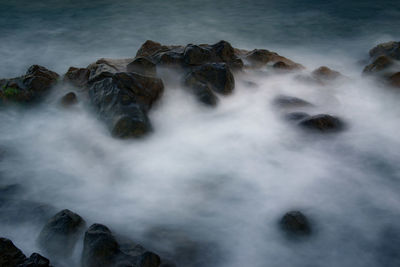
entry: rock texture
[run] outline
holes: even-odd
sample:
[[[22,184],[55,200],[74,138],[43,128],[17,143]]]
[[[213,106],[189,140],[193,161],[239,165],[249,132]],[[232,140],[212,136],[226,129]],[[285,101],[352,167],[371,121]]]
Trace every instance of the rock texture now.
[[[304,214],[299,211],[290,211],[283,216],[279,222],[280,227],[282,231],[283,231],[291,237],[308,236],[312,233],[311,225],[308,219]]]

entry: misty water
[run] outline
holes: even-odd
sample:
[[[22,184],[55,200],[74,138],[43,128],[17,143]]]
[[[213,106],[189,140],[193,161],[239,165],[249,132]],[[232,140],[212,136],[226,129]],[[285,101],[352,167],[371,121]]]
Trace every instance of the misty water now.
[[[198,104],[193,96],[185,92],[168,71],[162,72],[166,87],[164,95],[149,114],[155,131],[147,138],[136,140],[120,140],[112,138],[107,128],[82,101],[74,109],[65,110],[58,105],[59,98],[67,92],[76,89],[66,85],[60,86],[40,105],[26,109],[1,109],[0,114],[0,186],[18,184],[22,186],[18,198],[48,204],[56,211],[67,208],[81,215],[89,225],[95,222],[107,225],[115,232],[125,235],[163,256],[173,258],[180,250],[193,252],[194,266],[234,267],[239,266],[398,266],[400,241],[400,142],[398,137],[400,112],[399,94],[385,88],[373,79],[360,75],[369,49],[381,42],[400,39],[400,3],[396,1],[166,1],[62,1],[0,1],[0,78],[22,75],[31,64],[40,64],[63,75],[70,66],[84,67],[100,58],[133,58],[141,44],[148,39],[167,44],[214,43],[222,39],[228,41],[235,47],[247,49],[264,48],[274,51],[304,65],[308,71],[324,65],[339,71],[348,78],[325,86],[299,82],[295,74],[273,75],[260,73],[235,76],[236,86],[233,94],[222,98],[217,108],[211,109]],[[274,98],[281,94],[299,97],[315,104],[305,110],[311,114],[325,113],[337,115],[345,121],[348,127],[343,133],[325,136],[316,136],[299,130],[282,119],[282,111],[272,104]],[[19,224],[6,221],[0,227],[0,235],[11,239],[26,255],[40,250],[35,241],[43,224],[33,222]],[[302,210],[310,219],[315,230],[309,239],[298,242],[288,241],[279,230],[277,223],[283,214],[291,210]],[[82,245],[81,240],[70,260],[58,262],[56,266],[78,266]],[[182,244],[171,244],[178,239]]]

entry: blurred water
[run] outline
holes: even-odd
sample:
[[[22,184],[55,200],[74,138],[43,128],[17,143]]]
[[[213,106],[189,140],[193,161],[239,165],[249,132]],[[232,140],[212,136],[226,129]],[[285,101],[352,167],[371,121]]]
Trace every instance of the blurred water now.
[[[236,77],[237,86],[233,95],[223,98],[218,109],[209,110],[199,105],[174,83],[167,83],[166,93],[150,114],[155,131],[148,139],[137,141],[123,141],[112,139],[102,123],[81,104],[73,110],[65,111],[56,106],[57,99],[70,88],[58,88],[45,104],[30,110],[1,110],[0,115],[0,144],[7,152],[0,164],[2,183],[22,183],[27,189],[21,197],[50,204],[59,209],[68,208],[79,213],[90,223],[105,223],[117,232],[124,233],[163,255],[172,255],[173,246],[154,238],[159,228],[170,232],[166,237],[190,240],[184,246],[202,244],[207,248],[205,252],[201,249],[197,266],[397,266],[398,258],[388,258],[386,252],[398,245],[400,152],[398,95],[359,75],[362,68],[357,62],[367,56],[368,49],[380,41],[399,40],[400,4],[396,1],[163,1],[1,1],[0,18],[0,77],[22,74],[30,64],[42,64],[63,74],[70,66],[85,66],[101,57],[132,57],[144,40],[151,39],[167,44],[212,43],[224,38],[240,48],[268,48],[296,60],[310,69],[326,64],[348,75],[349,81],[324,87],[300,83],[292,75]],[[270,104],[277,94],[296,95],[317,105],[309,113],[331,113],[339,116],[349,123],[349,129],[340,135],[326,138],[305,135],[283,121],[278,111]],[[279,233],[276,224],[282,214],[291,209],[302,209],[315,224],[316,234],[307,242],[290,243]],[[35,241],[40,225],[24,226],[1,226],[0,235],[11,238],[27,254],[38,250]],[[58,264],[79,265],[79,246],[70,262]],[[248,88],[247,80],[255,81],[259,87]]]

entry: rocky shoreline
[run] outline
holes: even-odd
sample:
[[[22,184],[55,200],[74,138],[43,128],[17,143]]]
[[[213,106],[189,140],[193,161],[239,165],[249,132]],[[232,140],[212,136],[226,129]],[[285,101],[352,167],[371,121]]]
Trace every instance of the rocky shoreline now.
[[[165,45],[152,41],[146,41],[140,48],[134,58],[122,59],[100,59],[85,68],[72,67],[62,76],[42,66],[34,65],[27,70],[26,74],[16,78],[0,79],[0,107],[4,109],[15,106],[28,108],[38,104],[53,90],[60,90],[56,85],[67,84],[75,90],[66,92],[59,102],[62,107],[68,109],[81,102],[94,112],[107,126],[112,136],[118,138],[142,138],[155,131],[147,113],[163,98],[163,92],[168,89],[165,72],[170,71],[176,74],[185,91],[205,107],[213,108],[235,91],[235,76],[267,72],[271,75],[295,74],[298,81],[304,83],[315,84],[322,87],[333,82],[346,82],[346,76],[325,66],[310,71],[304,66],[274,52],[263,49],[246,50],[234,48],[225,40],[212,45]],[[110,230],[107,226],[95,223],[88,227],[82,217],[69,210],[63,210],[56,213],[53,208],[39,203],[17,199],[18,185],[10,185],[0,189],[0,211],[2,222],[13,224],[20,220],[27,222],[34,220],[44,225],[36,241],[49,260],[35,252],[28,258],[8,239],[0,238],[0,266],[50,266],[71,256],[78,242],[83,239],[81,263],[83,267],[106,266],[136,266],[140,267],[177,266],[180,261],[173,258],[168,259],[134,242],[128,237],[121,237]],[[309,134],[333,135],[346,130],[350,123],[333,114],[311,113],[314,104],[307,100],[281,94],[275,98],[272,104],[285,121]],[[367,64],[362,71],[363,75],[372,77],[389,89],[400,89],[400,42],[388,42],[377,46],[370,50]],[[277,219],[277,226],[290,242],[307,239],[314,234],[312,221],[299,211],[289,211]],[[35,216],[23,217],[25,210],[34,211]],[[191,258],[190,254],[177,257]]]

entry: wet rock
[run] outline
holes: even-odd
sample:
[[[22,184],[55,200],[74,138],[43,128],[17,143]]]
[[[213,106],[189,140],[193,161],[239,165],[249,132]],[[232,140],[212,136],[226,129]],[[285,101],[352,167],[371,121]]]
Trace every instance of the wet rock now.
[[[214,62],[223,62],[227,64],[232,70],[240,70],[243,66],[243,62],[240,58],[236,56],[234,48],[232,47],[230,43],[223,40],[211,46],[211,50],[215,53],[217,58]]]
[[[336,71],[333,70],[325,66],[321,66],[313,71],[312,74],[311,74],[314,79],[324,81],[329,81],[334,80],[342,76],[340,72]]]
[[[162,50],[166,50],[169,49],[165,46],[162,46],[160,43],[152,41],[153,40],[147,40],[140,48],[137,52],[136,57],[150,57],[157,52]]]
[[[307,236],[311,235],[312,232],[311,225],[308,219],[304,214],[299,211],[290,211],[283,216],[279,222],[279,225],[282,231],[289,235],[289,237],[294,237]]]
[[[338,132],[344,130],[345,126],[344,122],[343,122],[338,118],[337,117],[325,114],[318,114],[320,115],[316,115],[308,117],[304,119],[299,122],[299,126],[303,128],[311,131],[323,133]]]
[[[244,59],[248,64],[249,62],[249,67],[254,68],[260,68],[266,66],[267,64],[271,64],[277,69],[292,70],[305,68],[302,65],[282,56],[275,52],[270,51],[265,49],[255,49],[251,51],[246,51],[240,50],[237,52],[243,60]]]
[[[24,103],[31,103],[41,98],[57,83],[59,76],[58,74],[49,70],[44,67],[37,65],[32,65],[28,70],[25,75],[16,78],[6,79],[0,79],[0,98],[1,102],[5,103],[9,102]]]
[[[308,117],[310,115],[304,112],[290,112],[292,113],[288,113],[284,115],[285,120],[290,121],[299,121],[304,119]]]
[[[201,83],[209,86],[211,90],[217,93],[225,95],[229,94],[233,91],[235,84],[234,78],[232,73],[229,68],[225,63],[208,63],[194,68],[186,75],[185,80],[185,85],[190,87]]]
[[[134,72],[147,76],[155,76],[156,74],[156,64],[155,64],[151,61],[148,59],[144,57],[137,57],[139,58],[135,58],[132,62],[127,65],[127,72]]]
[[[204,64],[210,61],[212,57],[212,55],[211,51],[207,49],[200,46],[190,44],[185,47],[183,58],[184,58],[184,62],[189,65],[199,65]]]
[[[398,72],[394,74],[389,77],[389,81],[390,83],[393,87],[397,87],[400,88],[400,72]]]
[[[295,97],[283,95],[279,95],[273,100],[273,104],[278,107],[283,108],[296,108],[313,106],[312,104],[302,99]]]
[[[78,101],[76,94],[74,92],[70,92],[66,94],[61,98],[60,102],[62,106],[67,107],[74,105],[79,102]]]
[[[154,102],[159,98],[163,91],[164,86],[160,79],[153,77],[145,76],[135,73],[130,73],[121,72],[113,74],[109,73],[100,79],[99,76],[90,84],[89,95],[91,102],[96,110],[109,127],[113,136],[121,138],[140,137],[150,132],[152,128],[149,120],[147,114]]]
[[[72,253],[79,236],[83,231],[85,226],[85,222],[78,214],[74,213],[67,209],[66,209],[59,212],[52,217],[46,224],[41,231],[38,239],[38,243],[42,249],[50,255],[61,258],[69,257]]]
[[[209,85],[199,82],[192,82],[189,88],[198,100],[201,103],[207,106],[215,107],[216,106],[218,102],[218,98],[214,93],[209,86]]]
[[[23,264],[18,266],[19,267],[50,267],[50,261],[46,258],[37,253],[33,253]]]
[[[180,68],[184,66],[183,52],[179,51],[176,51],[170,50],[168,51],[160,52],[153,56],[155,62],[161,66],[166,67]]]
[[[141,247],[134,246],[133,249],[123,251],[113,234],[106,226],[99,224],[94,224],[85,232],[84,244],[81,263],[83,267],[91,267],[104,266],[102,267],[121,266],[146,267],[158,267],[161,262],[159,256],[151,252],[145,250]]]
[[[284,71],[289,71],[298,70],[302,68],[299,65],[295,64],[288,64],[287,62],[281,61],[277,61],[279,62],[274,63],[272,67],[277,70]]]
[[[7,267],[14,267],[24,263],[26,259],[25,255],[15,246],[11,240],[4,238],[0,238],[0,266]]]
[[[369,74],[379,72],[384,70],[392,66],[393,65],[393,61],[389,57],[382,55],[377,58],[370,64],[365,67],[363,71],[364,74]]]
[[[67,72],[64,76],[64,82],[68,82],[79,88],[83,88],[86,87],[87,84],[89,79],[90,74],[90,70],[87,68],[80,68],[70,67]]]
[[[393,59],[398,60],[400,60],[400,42],[390,41],[392,42],[388,42],[380,44],[375,47],[369,51],[369,54],[371,58],[376,58],[380,56],[386,56]]]

